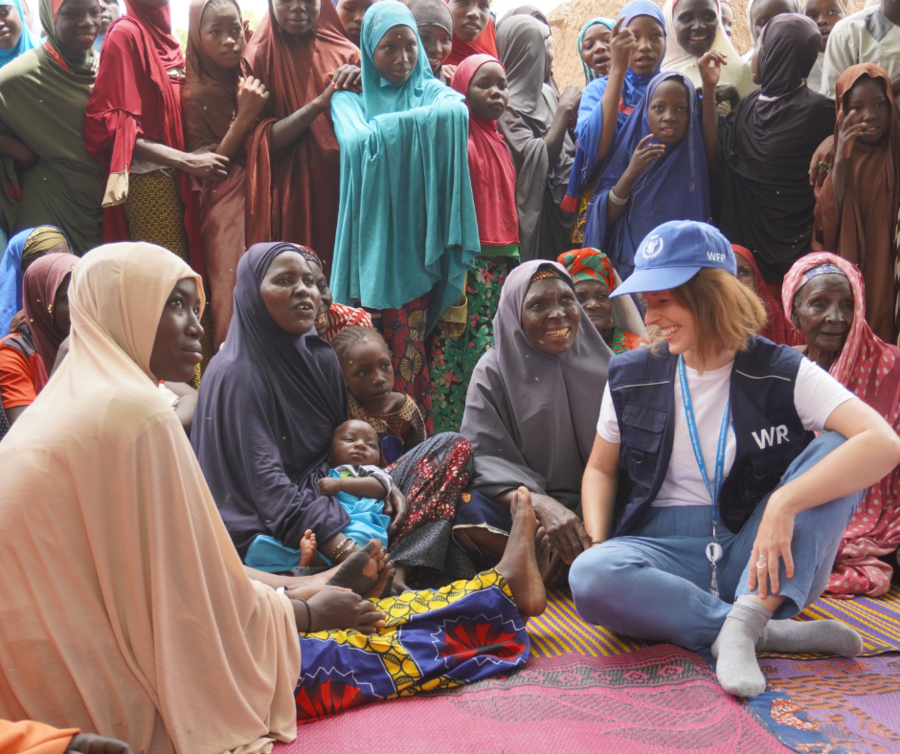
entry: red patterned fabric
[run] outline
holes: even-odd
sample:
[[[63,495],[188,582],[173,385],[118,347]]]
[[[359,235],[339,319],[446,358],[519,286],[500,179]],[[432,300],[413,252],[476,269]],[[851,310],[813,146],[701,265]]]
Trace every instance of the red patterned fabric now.
[[[766,310],[767,318],[766,324],[759,334],[777,344],[784,344],[792,346],[805,344],[805,340],[801,331],[793,326],[781,305],[772,295],[763,279],[752,252],[744,247],[732,244],[733,251],[743,257],[752,267],[754,274],[754,291]]]
[[[374,329],[371,317],[365,310],[333,302],[329,309],[326,329],[324,336],[325,341],[331,343],[336,335],[345,328],[353,326],[365,327]]]
[[[383,334],[391,353],[394,372],[394,389],[413,397],[416,401],[422,413],[428,433],[432,434],[434,430],[432,403],[432,390],[424,341],[429,298],[429,294],[425,294],[398,309],[382,309]]]
[[[391,543],[392,548],[405,536],[411,533],[424,522],[453,521],[463,490],[467,485],[471,476],[474,455],[471,444],[460,436],[442,435],[431,439],[434,449],[420,455],[410,464],[410,453],[386,468],[398,486],[403,490],[409,503],[409,512],[406,522]]]
[[[881,340],[873,332],[865,320],[865,287],[862,275],[854,265],[839,256],[824,251],[804,256],[795,263],[783,281],[783,302],[786,310],[790,311],[804,273],[821,264],[830,263],[838,266],[848,278],[854,297],[854,318],[844,347],[830,369],[830,374],[884,417],[896,432],[900,433],[900,349]],[[892,572],[891,566],[877,558],[896,551],[900,542],[900,466],[870,488],[845,531],[825,594],[850,598],[856,595],[877,596],[889,591]]]

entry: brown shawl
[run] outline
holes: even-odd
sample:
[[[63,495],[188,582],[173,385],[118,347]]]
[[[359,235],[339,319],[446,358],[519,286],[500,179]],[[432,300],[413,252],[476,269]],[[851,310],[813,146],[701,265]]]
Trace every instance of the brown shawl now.
[[[270,0],[269,13],[253,36],[242,60],[242,73],[258,77],[272,93],[259,123],[250,138],[247,154],[246,239],[248,245],[268,241],[288,241],[313,248],[330,269],[336,232],[340,187],[340,152],[329,111],[318,116],[301,136],[272,159],[269,150],[272,125],[310,102],[325,90],[334,71],[342,64],[360,64],[359,49],[346,38],[332,1],[322,0],[320,17],[313,30],[299,38],[287,34],[277,26]]]
[[[839,114],[844,111],[844,96],[862,75],[867,75],[884,83],[891,114],[887,131],[877,145],[868,145],[856,140],[846,172],[843,206],[838,207],[831,175],[826,180],[817,197],[812,249],[835,252],[859,267],[866,282],[866,310],[869,323],[877,336],[887,342],[896,343],[894,270],[895,230],[900,202],[900,119],[891,91],[890,79],[883,69],[872,63],[864,63],[849,67],[838,79],[836,87],[836,102]],[[838,137],[838,125],[834,133],[836,142]]]
[[[191,0],[186,57],[187,72],[182,97],[182,110],[186,148],[190,151],[217,144],[225,137],[236,114],[239,67],[230,69],[221,67],[207,55],[203,47],[201,37],[201,24],[203,12],[212,0]],[[240,8],[235,1],[240,16]]]

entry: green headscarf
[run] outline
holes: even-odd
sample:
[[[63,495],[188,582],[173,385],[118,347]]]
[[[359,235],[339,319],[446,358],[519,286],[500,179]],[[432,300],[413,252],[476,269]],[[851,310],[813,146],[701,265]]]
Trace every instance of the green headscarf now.
[[[406,83],[393,84],[379,74],[371,54],[386,32],[397,25],[406,25],[418,36],[416,23],[408,8],[395,0],[384,0],[370,7],[362,23],[361,44],[363,94],[336,92],[332,99],[332,116],[341,150],[340,201],[331,286],[336,301],[347,304],[360,300],[363,306],[381,309],[398,308],[431,290],[427,327],[429,331],[462,291],[465,273],[481,249],[468,166],[468,110],[461,95],[433,78],[422,43],[418,41],[418,60]]]
[[[55,30],[55,20],[61,8],[65,4],[65,0],[40,0],[40,18],[42,26],[45,32],[47,45],[61,57],[66,67],[70,72],[81,75],[92,75],[96,73],[97,61],[93,47],[84,53],[62,44]]]

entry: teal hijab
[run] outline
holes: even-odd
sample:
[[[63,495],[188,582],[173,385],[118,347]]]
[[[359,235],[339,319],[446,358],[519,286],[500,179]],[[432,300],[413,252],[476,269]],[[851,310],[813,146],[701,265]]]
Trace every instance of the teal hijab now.
[[[372,7],[373,12],[365,15],[361,30],[361,63],[364,101],[367,120],[383,114],[403,112],[427,104],[434,86],[444,86],[442,82],[437,82],[434,78],[424,48],[418,36],[418,27],[410,10],[400,2],[382,2]],[[373,60],[374,51],[386,32],[398,25],[408,26],[415,32],[418,42],[418,59],[408,80],[403,84],[394,84],[380,74]]]
[[[27,51],[35,48],[39,46],[39,42],[32,33],[26,24],[20,0],[1,0],[0,6],[8,6],[13,8],[18,12],[22,27],[22,32],[19,39],[14,47],[9,50],[0,50],[0,68]]]
[[[598,24],[605,26],[611,31],[615,23],[613,19],[601,17],[597,17],[588,21],[582,28],[577,41],[577,49],[582,62],[586,85],[600,76],[597,72],[585,63],[582,52],[582,45],[584,36],[587,30],[592,26]]]
[[[361,62],[363,93],[336,92],[332,99],[332,116],[341,151],[340,205],[330,288],[337,302],[381,309],[399,308],[430,291],[428,332],[463,290],[465,274],[481,249],[468,166],[468,112],[463,96],[433,78],[421,40],[417,63],[405,84],[392,84],[379,73],[371,55],[386,32],[397,25],[406,25],[418,36],[416,21],[406,6],[395,0],[384,0],[369,7],[361,28]]]

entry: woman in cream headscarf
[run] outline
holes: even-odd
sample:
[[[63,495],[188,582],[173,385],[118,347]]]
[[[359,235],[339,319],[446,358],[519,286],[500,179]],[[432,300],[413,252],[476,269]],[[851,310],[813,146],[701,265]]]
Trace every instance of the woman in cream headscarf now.
[[[732,84],[741,98],[756,88],[749,64],[742,59],[724,30],[721,19],[721,11],[718,0],[666,0],[664,11],[667,44],[665,56],[661,66],[662,71],[676,71],[684,74],[699,88],[702,83],[697,62],[702,55],[710,51],[720,52],[726,56],[726,64],[721,67],[719,86]]]
[[[0,719],[35,719],[124,739],[135,751],[217,753],[254,743],[244,751],[258,751],[270,739],[293,740],[296,732],[293,691],[300,672],[300,652],[290,600],[248,578],[225,529],[181,425],[156,388],[159,379],[184,380],[170,364],[184,362],[189,376],[200,345],[177,330],[157,339],[158,328],[171,327],[172,319],[203,305],[199,276],[173,254],[149,244],[119,244],[94,250],[75,268],[69,292],[72,323],[69,354],[23,420],[5,437],[0,452],[4,492],[0,506],[0,571],[5,575],[0,614]]]

